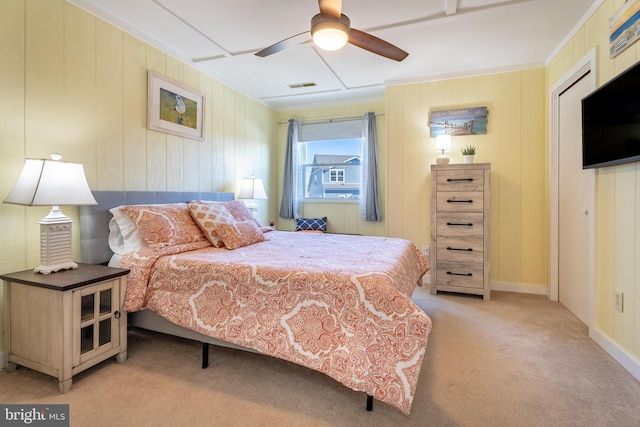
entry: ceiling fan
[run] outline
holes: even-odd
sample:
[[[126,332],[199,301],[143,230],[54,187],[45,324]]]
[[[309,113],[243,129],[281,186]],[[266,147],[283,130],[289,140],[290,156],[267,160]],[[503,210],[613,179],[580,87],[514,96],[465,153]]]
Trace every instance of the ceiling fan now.
[[[350,27],[350,19],[342,13],[342,0],[318,0],[320,12],[312,18],[310,34],[315,44],[320,48],[326,50],[337,50],[343,47],[347,42],[378,55],[397,61],[402,61],[408,56],[407,52],[375,36]],[[299,44],[302,35],[309,35],[309,30],[276,43],[256,53],[260,57],[265,57],[278,52],[294,44]]]

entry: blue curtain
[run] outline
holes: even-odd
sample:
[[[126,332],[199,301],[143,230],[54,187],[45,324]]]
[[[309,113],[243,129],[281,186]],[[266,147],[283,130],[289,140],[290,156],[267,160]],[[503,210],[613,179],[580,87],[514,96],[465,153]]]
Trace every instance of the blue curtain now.
[[[362,179],[362,194],[360,198],[360,219],[366,221],[382,221],[382,212],[380,200],[379,190],[377,152],[377,139],[375,113],[369,112],[364,115],[363,120],[363,128],[362,137],[363,139],[361,161]]]
[[[294,184],[294,166],[293,161],[295,153],[298,136],[298,131],[300,124],[298,120],[290,119],[288,125],[287,142],[285,156],[285,161],[283,181],[281,205],[279,215],[280,217],[288,219],[294,219],[296,216],[296,210],[294,206],[294,195],[295,191]]]

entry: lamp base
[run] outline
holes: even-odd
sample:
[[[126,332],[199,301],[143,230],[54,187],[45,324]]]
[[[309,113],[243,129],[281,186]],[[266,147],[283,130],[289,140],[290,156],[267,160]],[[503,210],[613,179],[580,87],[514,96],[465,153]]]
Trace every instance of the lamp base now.
[[[41,246],[40,257],[41,264],[33,270],[37,273],[48,274],[66,269],[75,269],[79,267],[72,259],[72,220],[61,212],[56,205],[50,214],[39,222],[40,226],[40,242]]]
[[[449,164],[450,160],[447,155],[442,154],[437,157],[436,162],[438,165],[442,165]]]
[[[78,264],[72,261],[61,264],[53,265],[41,265],[35,268],[33,272],[38,273],[45,274],[45,275],[62,270],[71,269],[78,269]]]

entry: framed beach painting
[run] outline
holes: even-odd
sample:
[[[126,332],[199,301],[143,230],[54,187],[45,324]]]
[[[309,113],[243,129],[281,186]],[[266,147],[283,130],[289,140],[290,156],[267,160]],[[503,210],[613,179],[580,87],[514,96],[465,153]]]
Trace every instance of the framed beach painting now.
[[[609,48],[610,58],[613,58],[637,41],[640,37],[640,0],[627,0],[623,6],[609,19]]]
[[[488,112],[487,106],[476,107],[457,109],[433,111],[430,114],[429,126],[431,136],[434,137],[445,134],[455,136],[487,134]]]
[[[200,92],[152,71],[148,71],[148,129],[155,130],[200,141],[204,141],[204,121],[205,95]]]

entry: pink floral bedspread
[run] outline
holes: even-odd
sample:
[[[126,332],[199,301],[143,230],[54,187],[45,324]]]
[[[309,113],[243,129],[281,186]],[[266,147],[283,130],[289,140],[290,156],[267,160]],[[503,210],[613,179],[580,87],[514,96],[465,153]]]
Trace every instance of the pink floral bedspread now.
[[[408,415],[410,411],[432,321],[410,298],[417,282],[428,269],[427,261],[410,241],[392,238],[283,232],[266,233],[266,241],[233,250],[208,247],[199,249],[199,243],[166,248],[159,251],[143,250],[125,255],[119,266],[131,269],[125,307],[128,312],[146,308],[181,326],[323,372],[353,390],[365,392],[377,399],[395,406]]]

